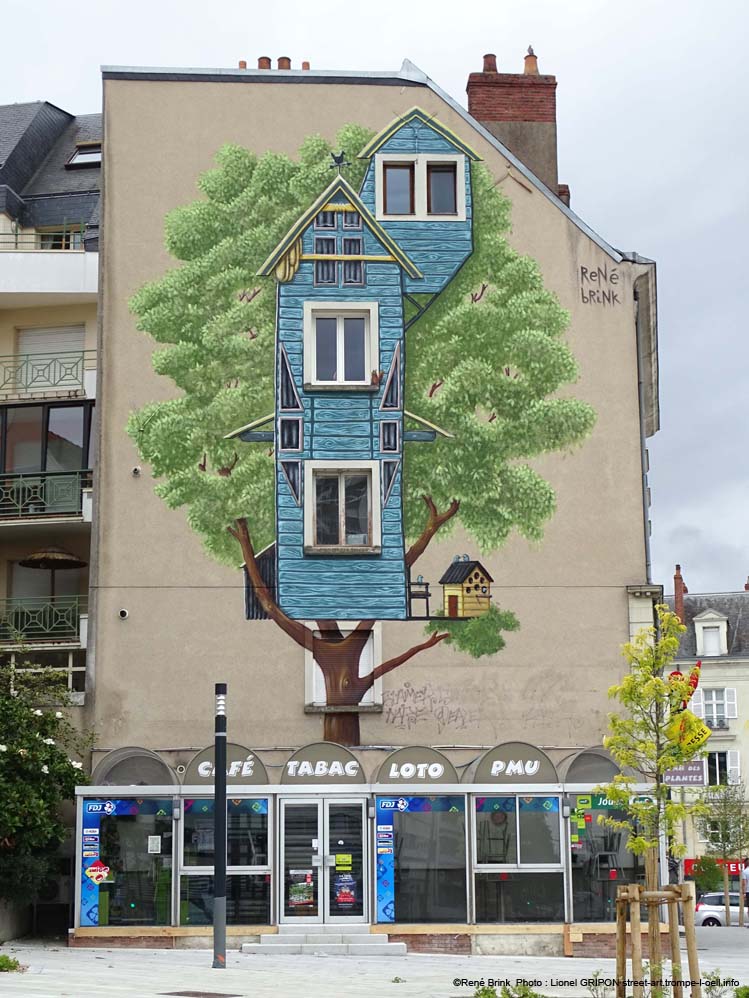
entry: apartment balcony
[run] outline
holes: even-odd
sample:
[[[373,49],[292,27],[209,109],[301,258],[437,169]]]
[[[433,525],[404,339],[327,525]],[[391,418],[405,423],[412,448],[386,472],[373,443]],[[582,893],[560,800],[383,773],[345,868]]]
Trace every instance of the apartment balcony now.
[[[96,350],[73,351],[8,355],[0,356],[0,402],[58,398],[96,398]]]
[[[90,523],[92,515],[92,471],[88,469],[77,471],[16,473],[0,475],[0,527],[25,522],[50,524],[54,522],[67,521]]]
[[[81,239],[73,238],[71,232],[49,233],[36,233],[3,235],[0,239],[0,307],[22,307],[28,304],[30,296],[42,296],[40,303],[57,304],[96,300],[98,284],[98,253],[84,251]]]
[[[42,645],[55,647],[62,645],[85,648],[87,644],[88,616],[87,596],[58,596],[54,597],[20,597],[0,599],[0,647],[7,649]]]

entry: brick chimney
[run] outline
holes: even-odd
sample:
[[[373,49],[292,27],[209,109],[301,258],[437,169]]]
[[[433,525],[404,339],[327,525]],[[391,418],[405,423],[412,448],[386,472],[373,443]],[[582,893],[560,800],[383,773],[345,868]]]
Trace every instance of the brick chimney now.
[[[681,566],[676,563],[674,578],[674,612],[682,623],[685,623],[684,606],[684,595],[688,594],[688,590],[681,574]]]
[[[744,589],[745,591],[749,591],[749,577],[747,577],[747,580],[744,585]]]
[[[483,72],[469,74],[467,88],[469,113],[479,121],[528,167],[553,193],[558,194],[556,115],[556,76],[539,74],[536,54],[529,46],[522,74],[501,73],[497,71],[496,58],[493,54],[485,55]],[[569,203],[569,189],[565,188],[566,203]]]

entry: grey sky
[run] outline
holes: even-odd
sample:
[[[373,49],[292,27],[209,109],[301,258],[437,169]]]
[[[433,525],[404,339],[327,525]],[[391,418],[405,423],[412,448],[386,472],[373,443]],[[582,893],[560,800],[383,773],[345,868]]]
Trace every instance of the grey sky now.
[[[497,53],[500,71],[521,72],[526,45],[533,43],[541,71],[557,75],[560,181],[571,184],[573,209],[614,246],[653,257],[658,263],[662,430],[650,441],[654,576],[670,593],[674,562],[680,561],[691,592],[740,590],[749,572],[747,405],[749,386],[745,324],[747,289],[743,249],[749,222],[747,100],[749,93],[749,62],[745,56],[749,6],[740,0],[632,0],[618,4],[588,0],[459,0],[380,0],[368,5],[336,0],[287,0],[277,3],[225,0],[103,0],[83,5],[71,0],[6,0],[2,5],[4,27],[21,43],[4,45],[0,104],[45,98],[77,114],[100,108],[100,64],[233,67],[243,57],[251,67],[259,55],[289,56],[296,67],[306,58],[315,69],[395,70],[406,56],[463,103],[467,73],[480,70],[484,52]]]

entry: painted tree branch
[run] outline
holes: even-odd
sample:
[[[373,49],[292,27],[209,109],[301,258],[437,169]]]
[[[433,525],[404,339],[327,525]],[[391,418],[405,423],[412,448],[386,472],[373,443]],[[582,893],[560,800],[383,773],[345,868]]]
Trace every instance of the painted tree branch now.
[[[420,536],[408,550],[405,557],[406,566],[410,568],[423,553],[433,537],[442,526],[458,513],[460,506],[460,500],[453,500],[447,510],[441,513],[438,512],[435,504],[429,495],[422,496],[429,512],[426,527]]]
[[[247,522],[245,518],[240,518],[235,521],[235,526],[227,528],[230,534],[239,542],[244,558],[249,577],[261,606],[265,613],[287,634],[297,643],[307,649],[312,649],[314,640],[313,632],[300,622],[288,617],[281,609],[271,595],[262,577],[256,560]]]
[[[370,674],[361,680],[363,693],[367,690],[378,680],[421,652],[435,646],[442,641],[450,637],[450,633],[440,633],[434,632],[427,640],[388,660],[380,665]]]

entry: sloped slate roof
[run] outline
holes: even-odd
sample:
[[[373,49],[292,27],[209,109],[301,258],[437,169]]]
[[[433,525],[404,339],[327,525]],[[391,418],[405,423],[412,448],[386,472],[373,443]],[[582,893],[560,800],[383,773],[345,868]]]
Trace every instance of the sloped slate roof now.
[[[78,169],[66,169],[65,165],[74,153],[77,143],[86,142],[101,141],[102,133],[101,114],[79,115],[69,124],[35,174],[22,192],[24,196],[52,193],[70,193],[100,189],[101,168],[90,166]]]
[[[727,633],[728,655],[735,657],[749,657],[749,592],[716,594],[687,594],[684,598],[684,612],[687,631],[681,638],[679,658],[697,658],[694,618],[708,610],[712,610],[728,618]],[[671,595],[665,602],[673,609],[674,600]]]
[[[43,104],[38,101],[29,103],[0,105],[0,167],[1,167],[26,131]]]
[[[489,582],[493,582],[493,579],[481,563],[475,560],[471,561],[461,561],[454,561],[448,568],[440,579],[438,584],[450,584],[461,583],[466,580],[471,573],[478,568],[485,575]]]

